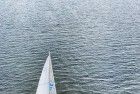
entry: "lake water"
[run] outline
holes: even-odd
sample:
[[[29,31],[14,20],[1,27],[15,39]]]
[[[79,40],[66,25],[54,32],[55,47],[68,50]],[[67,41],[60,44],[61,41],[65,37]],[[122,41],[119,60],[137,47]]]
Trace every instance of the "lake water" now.
[[[51,51],[53,66],[54,73],[56,84],[58,94],[140,94],[140,0],[0,0],[0,94],[35,94],[40,75],[47,56],[49,51]]]

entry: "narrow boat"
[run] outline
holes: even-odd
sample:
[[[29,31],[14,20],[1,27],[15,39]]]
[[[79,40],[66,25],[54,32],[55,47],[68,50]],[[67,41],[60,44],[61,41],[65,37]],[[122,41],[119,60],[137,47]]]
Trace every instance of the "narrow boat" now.
[[[37,94],[57,94],[56,91],[55,83],[54,78],[52,66],[51,57],[50,53],[49,51],[49,56],[47,58],[42,71],[38,85],[38,87],[36,93]]]

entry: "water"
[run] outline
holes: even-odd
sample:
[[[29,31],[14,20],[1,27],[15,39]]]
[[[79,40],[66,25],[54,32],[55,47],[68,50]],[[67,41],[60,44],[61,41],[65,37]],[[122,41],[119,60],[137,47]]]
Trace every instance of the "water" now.
[[[51,51],[55,78],[57,90],[58,94],[140,94],[140,0],[71,0],[1,0],[0,3],[0,94],[35,94],[39,78],[46,58],[49,50]]]

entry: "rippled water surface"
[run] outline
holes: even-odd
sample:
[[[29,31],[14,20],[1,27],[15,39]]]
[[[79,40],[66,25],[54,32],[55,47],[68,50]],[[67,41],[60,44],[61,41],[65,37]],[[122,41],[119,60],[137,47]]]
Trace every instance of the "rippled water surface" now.
[[[51,51],[55,78],[57,90],[58,94],[140,94],[140,0],[0,0],[0,94],[35,94],[39,78],[46,58],[49,50]]]

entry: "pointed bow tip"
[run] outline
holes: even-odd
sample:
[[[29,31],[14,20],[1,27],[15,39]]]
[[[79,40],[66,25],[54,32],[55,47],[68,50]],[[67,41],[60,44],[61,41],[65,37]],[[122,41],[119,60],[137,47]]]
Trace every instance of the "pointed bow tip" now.
[[[49,56],[51,56],[50,50],[49,52]]]

